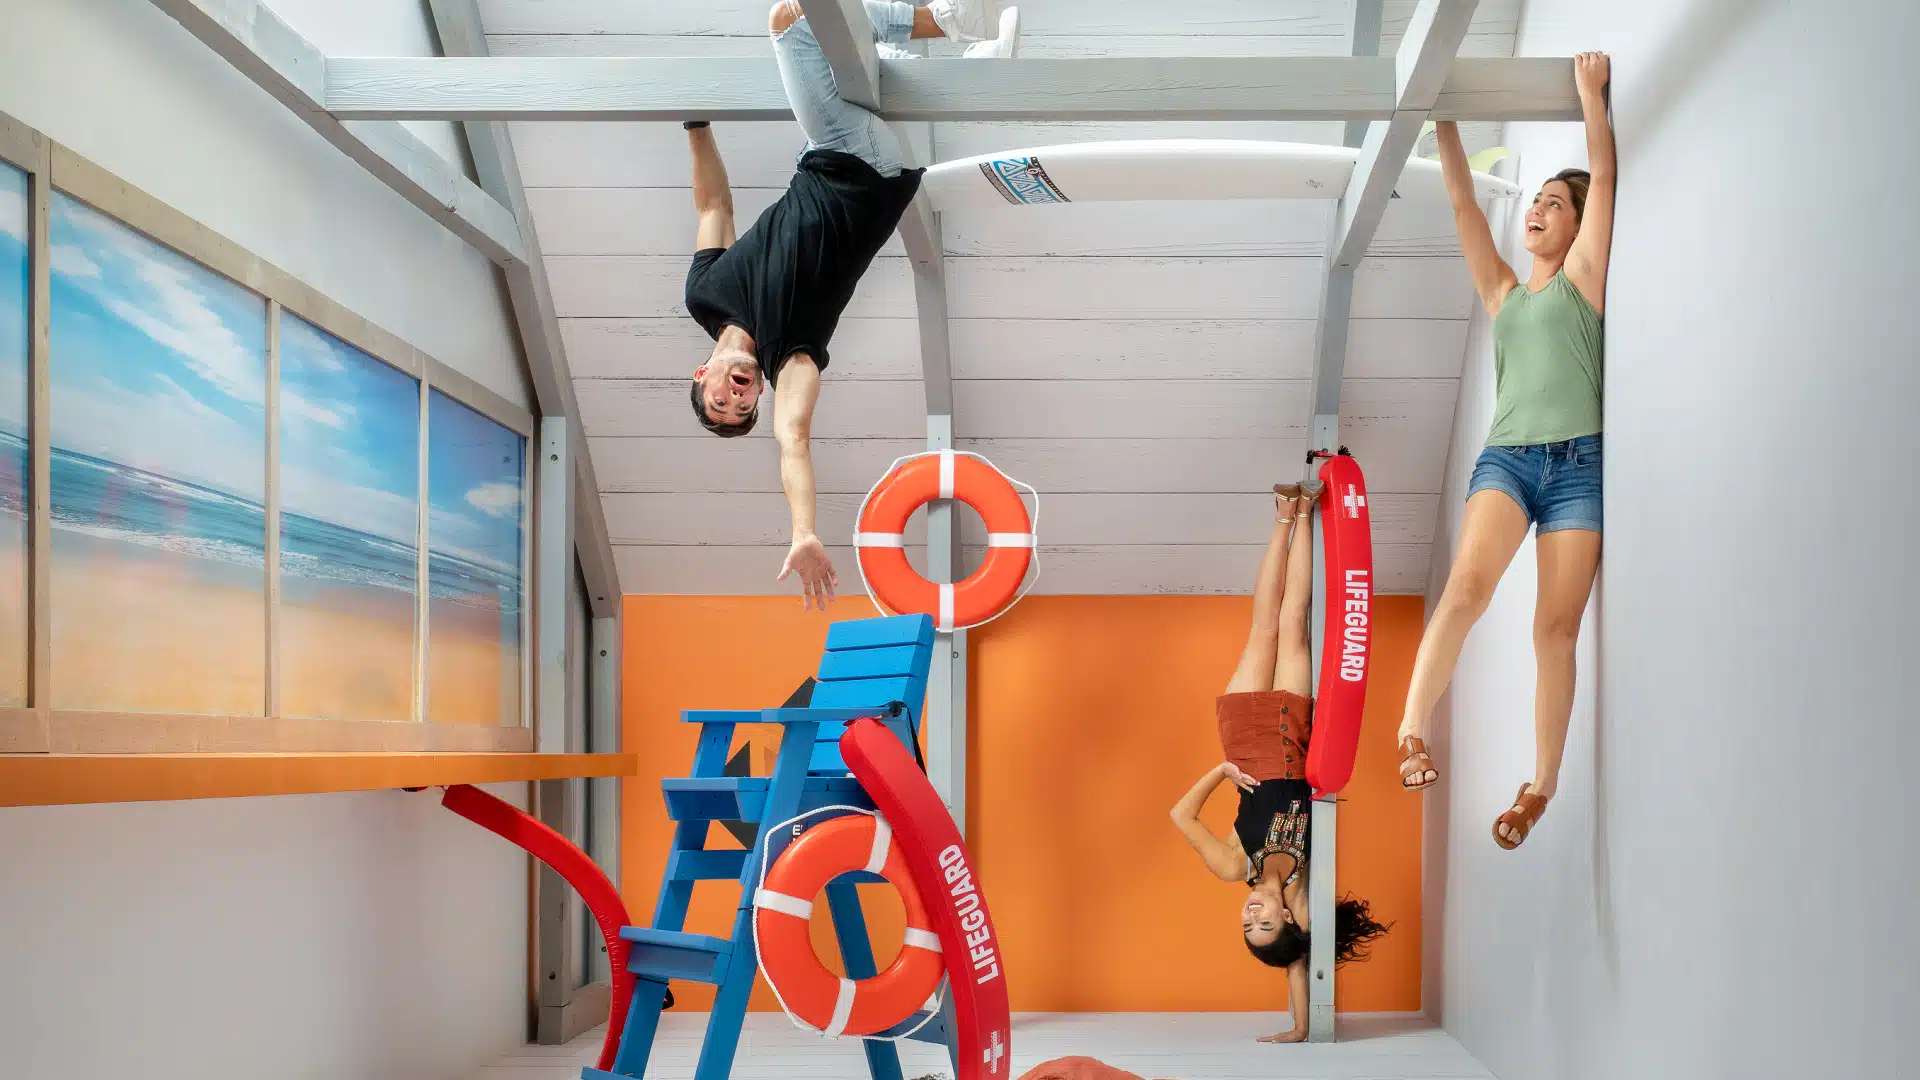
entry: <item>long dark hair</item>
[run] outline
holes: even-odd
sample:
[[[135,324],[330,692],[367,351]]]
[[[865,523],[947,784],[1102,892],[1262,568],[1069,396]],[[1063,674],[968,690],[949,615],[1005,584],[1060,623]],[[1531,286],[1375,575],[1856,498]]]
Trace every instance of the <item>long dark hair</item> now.
[[[1381,924],[1373,919],[1367,902],[1350,896],[1339,900],[1335,910],[1335,951],[1336,965],[1367,959],[1372,943],[1390,930],[1391,924]],[[1275,939],[1262,947],[1246,941],[1249,952],[1263,963],[1272,967],[1285,968],[1309,955],[1311,934],[1301,931],[1295,924],[1287,923],[1281,926]]]

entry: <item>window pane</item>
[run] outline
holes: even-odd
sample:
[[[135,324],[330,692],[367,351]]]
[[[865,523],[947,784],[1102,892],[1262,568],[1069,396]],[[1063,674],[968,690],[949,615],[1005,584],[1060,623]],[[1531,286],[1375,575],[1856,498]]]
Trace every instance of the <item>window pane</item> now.
[[[30,464],[28,438],[30,370],[28,203],[27,175],[11,166],[0,164],[0,706],[22,707],[28,703],[28,529]]]
[[[285,715],[361,720],[411,720],[418,571],[419,387],[415,379],[283,311],[280,332],[280,711]]]
[[[265,300],[58,192],[52,207],[51,387],[52,403],[52,705],[64,709],[259,714],[264,707]]]
[[[522,526],[524,437],[435,391],[430,394],[428,425],[429,521],[428,718],[433,722],[516,726],[521,723]]]

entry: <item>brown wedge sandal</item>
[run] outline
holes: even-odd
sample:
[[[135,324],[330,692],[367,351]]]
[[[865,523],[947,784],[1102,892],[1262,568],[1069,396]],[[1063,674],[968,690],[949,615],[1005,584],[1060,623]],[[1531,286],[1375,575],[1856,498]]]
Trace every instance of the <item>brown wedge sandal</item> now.
[[[1514,851],[1530,834],[1531,829],[1544,814],[1548,802],[1547,798],[1530,793],[1530,782],[1521,785],[1513,807],[1499,816],[1493,828],[1494,839],[1501,848]],[[1510,841],[1501,835],[1501,825],[1519,830],[1520,840]]]
[[[1422,738],[1407,735],[1401,742],[1403,757],[1400,768],[1403,791],[1419,791],[1437,782],[1438,774]],[[1415,779],[1427,773],[1434,774],[1431,779]]]

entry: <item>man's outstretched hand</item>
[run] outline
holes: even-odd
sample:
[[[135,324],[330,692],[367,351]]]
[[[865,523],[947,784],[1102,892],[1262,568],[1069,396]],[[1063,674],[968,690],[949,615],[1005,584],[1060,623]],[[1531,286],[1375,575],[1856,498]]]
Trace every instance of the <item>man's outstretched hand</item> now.
[[[777,580],[784,581],[792,572],[800,575],[803,591],[803,606],[810,609],[816,606],[823,611],[834,599],[837,586],[837,574],[823,545],[816,535],[807,535],[795,539]]]

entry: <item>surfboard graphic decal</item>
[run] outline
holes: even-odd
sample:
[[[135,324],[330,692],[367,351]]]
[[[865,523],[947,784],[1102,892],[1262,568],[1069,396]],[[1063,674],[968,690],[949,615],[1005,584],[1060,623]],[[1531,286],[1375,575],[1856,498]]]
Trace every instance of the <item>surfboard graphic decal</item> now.
[[[1008,203],[1018,205],[1065,203],[1071,201],[1050,178],[1037,157],[1027,156],[981,162],[979,167],[983,175]]]

